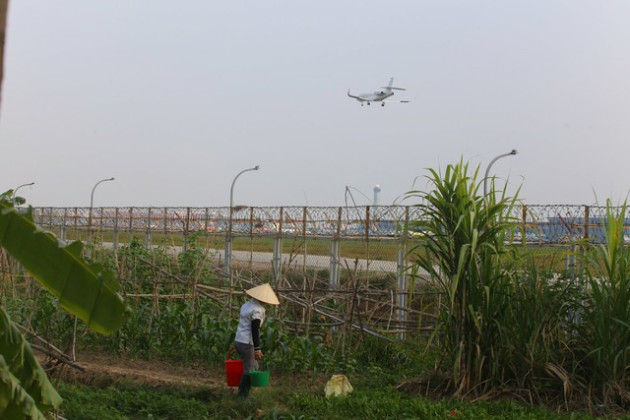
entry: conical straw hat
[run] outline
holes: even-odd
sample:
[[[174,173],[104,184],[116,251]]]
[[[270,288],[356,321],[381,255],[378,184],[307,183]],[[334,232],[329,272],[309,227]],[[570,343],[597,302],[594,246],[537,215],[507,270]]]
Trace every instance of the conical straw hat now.
[[[247,290],[245,293],[255,299],[264,303],[275,305],[279,305],[280,303],[275,293],[269,284],[266,283]]]

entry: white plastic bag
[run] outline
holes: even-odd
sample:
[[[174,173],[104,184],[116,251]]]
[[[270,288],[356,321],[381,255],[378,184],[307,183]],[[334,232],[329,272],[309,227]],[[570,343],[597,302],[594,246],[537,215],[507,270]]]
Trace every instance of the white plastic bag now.
[[[354,390],[348,379],[345,375],[341,374],[335,374],[330,378],[325,387],[325,395],[327,398],[331,396],[345,396]]]

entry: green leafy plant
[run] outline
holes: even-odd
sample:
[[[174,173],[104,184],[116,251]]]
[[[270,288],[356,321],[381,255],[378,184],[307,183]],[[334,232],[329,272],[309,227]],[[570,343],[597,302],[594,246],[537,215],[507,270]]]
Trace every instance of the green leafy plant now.
[[[434,188],[427,192],[411,191],[409,197],[419,197],[422,218],[409,222],[409,230],[422,239],[411,250],[415,264],[414,270],[415,276],[423,269],[444,295],[437,324],[429,344],[438,346],[442,351],[450,370],[451,380],[456,396],[482,392],[492,387],[496,367],[491,363],[500,332],[500,326],[496,321],[501,319],[509,302],[510,280],[504,265],[506,231],[513,227],[514,221],[509,216],[516,200],[496,191],[493,184],[490,193],[484,196],[479,194],[480,184],[477,180],[479,168],[471,173],[468,165],[461,161],[455,165],[448,165],[444,174],[430,169],[429,184]]]
[[[82,247],[79,242],[67,246],[61,243],[51,234],[42,231],[33,223],[30,211],[21,215],[13,206],[12,191],[0,196],[0,245],[14,258],[43,286],[58,299],[61,306],[82,320],[95,331],[102,334],[110,334],[122,325],[125,308],[122,298],[118,295],[119,285],[114,279],[113,273],[96,264],[88,265],[81,256]],[[43,418],[43,412],[59,406],[61,400],[49,383],[46,375],[31,353],[30,347],[4,311],[0,310],[2,327],[0,331],[0,374],[2,378],[0,382],[0,414],[5,417],[10,414],[12,418],[26,417]]]
[[[209,273],[205,263],[206,261],[205,248],[200,243],[200,232],[196,232],[186,236],[186,248],[178,256],[179,269],[178,271],[184,279],[192,279],[206,276]]]
[[[587,284],[584,304],[579,315],[580,319],[577,350],[579,354],[582,380],[588,384],[589,394],[601,403],[608,404],[614,403],[627,407],[630,403],[630,376],[628,372],[630,361],[630,248],[623,242],[626,228],[627,207],[626,203],[616,210],[608,200],[606,208],[606,228],[605,243],[596,245],[580,257],[586,268]]]
[[[29,345],[15,325],[10,320],[4,312],[0,310],[0,414],[4,418],[44,418],[42,412],[59,406],[61,399],[52,385],[48,380],[46,374],[35,358]]]
[[[60,305],[86,323],[90,328],[99,333],[108,334],[119,328],[123,321],[125,306],[119,294],[120,285],[114,278],[113,272],[105,269],[99,264],[88,265],[82,257],[82,243],[74,242],[68,245],[61,243],[52,234],[42,231],[34,224],[30,213],[19,214],[6,198],[0,201],[0,245],[9,253],[42,285],[59,300]]]

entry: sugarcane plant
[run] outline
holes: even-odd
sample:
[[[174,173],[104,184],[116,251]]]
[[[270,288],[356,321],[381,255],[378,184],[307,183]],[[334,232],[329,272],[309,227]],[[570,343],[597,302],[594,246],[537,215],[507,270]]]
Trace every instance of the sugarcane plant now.
[[[579,316],[577,343],[573,348],[578,364],[578,379],[588,390],[593,402],[606,405],[617,404],[627,408],[630,404],[630,376],[628,370],[630,363],[630,248],[626,242],[627,220],[627,202],[619,207],[613,206],[607,199],[604,243],[595,244],[580,256],[585,268],[585,287],[584,299]]]
[[[517,199],[506,195],[505,188],[498,192],[493,178],[490,191],[485,195],[480,194],[479,166],[472,172],[468,163],[461,162],[447,166],[444,173],[429,169],[427,191],[412,191],[408,193],[409,200],[419,199],[421,219],[409,221],[408,230],[418,240],[409,252],[414,263],[412,277],[417,281],[427,281],[436,285],[443,296],[436,325],[429,341],[428,348],[437,349],[442,356],[441,366],[449,372],[450,381],[447,387],[453,390],[457,397],[483,392],[493,385],[494,366],[490,362],[501,332],[500,321],[509,302],[510,270],[506,270],[508,248],[506,244],[506,236],[516,221],[510,216]]]

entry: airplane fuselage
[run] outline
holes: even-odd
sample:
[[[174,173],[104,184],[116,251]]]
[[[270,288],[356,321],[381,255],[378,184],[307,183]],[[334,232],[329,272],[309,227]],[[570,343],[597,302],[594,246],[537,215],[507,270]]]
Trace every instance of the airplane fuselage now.
[[[352,95],[348,91],[348,96],[357,100],[363,105],[364,102],[370,105],[371,102],[381,102],[390,97],[394,95],[394,92],[390,91],[378,91],[380,92],[368,93],[364,93],[357,95]]]
[[[381,92],[367,93],[366,93],[358,95],[363,101],[381,101],[389,97],[394,95],[394,93],[390,91],[391,92],[379,91]]]
[[[383,87],[382,90],[371,93],[364,93],[357,95],[352,95],[349,88],[347,95],[349,97],[355,99],[361,103],[362,106],[366,102],[369,106],[371,102],[380,102],[383,107],[385,104],[384,100],[394,95],[393,90],[405,90],[404,88],[394,87],[393,84],[393,78],[391,78],[388,86]],[[402,102],[409,102],[407,101],[399,101]]]

